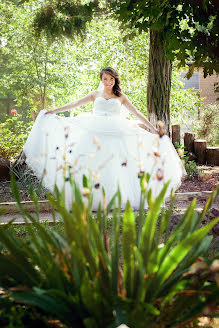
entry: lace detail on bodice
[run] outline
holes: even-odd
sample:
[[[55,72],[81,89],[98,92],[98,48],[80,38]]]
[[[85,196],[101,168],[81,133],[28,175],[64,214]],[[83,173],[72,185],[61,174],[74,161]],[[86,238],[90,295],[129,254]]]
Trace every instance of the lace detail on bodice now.
[[[99,116],[119,116],[120,114],[121,106],[121,102],[119,99],[115,98],[106,99],[100,96],[99,96],[94,100],[93,114]]]

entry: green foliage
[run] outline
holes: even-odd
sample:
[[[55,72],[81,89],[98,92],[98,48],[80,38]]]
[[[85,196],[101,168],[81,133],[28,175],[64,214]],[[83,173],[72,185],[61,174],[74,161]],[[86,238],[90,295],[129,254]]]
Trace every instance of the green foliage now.
[[[105,66],[112,66],[119,72],[122,84],[122,90],[145,116],[147,115],[146,92],[148,71],[149,43],[149,35],[146,31],[139,34],[137,29],[128,28],[123,32],[119,26],[119,21],[103,14],[93,19],[86,28],[86,34],[82,40],[75,36],[74,41],[63,38],[52,42],[44,37],[44,33],[36,40],[32,31],[33,17],[40,7],[40,3],[30,1],[23,6],[16,7],[14,3],[6,1],[0,4],[0,11],[2,19],[2,29],[1,34],[4,41],[2,51],[0,70],[0,93],[5,95],[9,93],[14,95],[17,108],[24,122],[31,120],[31,112],[44,108],[61,106],[66,103],[79,98],[98,87],[99,83],[99,71]],[[196,103],[198,98],[180,90],[180,83],[179,74],[174,73],[173,77],[171,101],[171,109],[174,119],[179,117],[176,111],[184,109],[189,113]],[[74,109],[72,115],[91,110],[93,105],[89,105]],[[132,39],[127,38],[132,33]]]
[[[83,1],[67,1],[63,0],[58,2],[54,1],[49,1],[43,4],[39,9],[34,18],[33,26],[37,36],[39,36],[43,31],[48,37],[53,39],[62,36],[73,38],[78,35],[83,37],[88,23],[90,22],[93,17],[94,13],[98,8],[98,0],[86,1],[83,4]]]
[[[65,55],[65,47],[60,43],[52,46],[43,36],[37,41],[30,27],[33,19],[32,12],[37,10],[37,4],[32,3],[24,8],[18,8],[11,3],[2,3],[0,8],[2,16],[2,38],[4,41],[4,45],[1,49],[2,54],[1,59],[1,76],[0,81],[1,93],[4,95],[9,93],[14,95],[17,107],[19,108],[21,113],[24,113],[23,118],[30,116],[30,112],[48,107],[48,103],[54,102],[52,95],[65,86],[64,79],[66,78]],[[59,85],[59,89],[56,90],[57,85]],[[72,78],[71,73],[68,78]]]
[[[186,179],[191,180],[199,178],[200,174],[202,174],[203,173],[201,169],[199,168],[194,160],[190,161],[187,155],[188,152],[186,151],[185,150],[184,146],[183,146],[177,142],[175,142],[175,147],[181,159],[184,163],[186,172],[187,173],[186,178]]]
[[[218,146],[219,144],[219,128],[218,130],[219,124],[219,105],[217,104],[208,104],[210,105],[203,106],[200,108],[200,112],[199,119],[194,122],[193,127],[193,131],[195,132],[196,136],[196,137],[207,140],[209,146]]]
[[[37,41],[31,28],[33,21],[33,13],[36,13],[39,7],[36,2],[32,1],[24,6],[17,7],[11,3],[1,3],[0,10],[3,26],[1,34],[5,44],[1,49],[2,55],[0,69],[0,92],[4,95],[10,93],[16,97],[15,101],[25,121],[26,116],[30,119],[30,112],[49,107],[57,107],[81,97],[99,86],[99,71],[105,66],[112,66],[119,71],[122,82],[123,91],[129,96],[140,110],[146,112],[145,97],[145,89],[147,72],[148,44],[148,34],[137,35],[132,41],[123,42],[123,38],[126,34],[119,31],[118,21],[105,16],[94,18],[87,28],[87,32],[82,42],[79,37],[75,37],[74,41],[65,39],[57,40],[52,43],[42,34]],[[91,109],[91,105],[73,110],[74,114]]]
[[[48,314],[46,314],[32,306],[27,306],[15,304],[8,299],[0,298],[0,303],[1,307],[0,312],[0,326],[2,327],[19,328],[30,327],[35,328],[40,327],[42,328],[51,327],[51,326],[48,321],[49,321]]]
[[[186,179],[192,179],[190,180],[197,179],[199,177],[202,172],[202,170],[198,168],[198,167],[195,161],[189,161],[191,162],[186,162],[185,165],[186,172],[187,174]]]
[[[55,196],[47,195],[54,210],[58,212],[64,225],[64,234],[53,231],[40,224],[38,214],[35,218],[23,208],[14,178],[12,180],[12,188],[19,208],[25,220],[30,220],[31,224],[25,224],[29,234],[29,242],[17,238],[11,229],[11,225],[0,226],[0,278],[1,296],[0,300],[3,304],[0,311],[4,311],[6,302],[28,305],[47,313],[53,318],[58,319],[69,327],[116,327],[123,322],[131,327],[173,327],[184,323],[188,320],[193,321],[202,314],[207,304],[211,304],[211,316],[219,302],[216,278],[219,269],[217,262],[210,258],[197,263],[201,256],[205,256],[212,239],[207,233],[219,222],[218,218],[201,227],[201,223],[218,194],[219,190],[212,193],[201,214],[195,212],[195,199],[188,207],[172,234],[167,233],[164,241],[163,236],[169,224],[173,206],[161,215],[161,207],[168,184],[163,189],[156,199],[152,198],[150,191],[145,188],[148,177],[142,175],[141,180],[142,191],[141,204],[147,199],[149,207],[145,217],[142,205],[137,219],[139,225],[135,226],[133,210],[128,202],[120,225],[120,217],[121,198],[119,189],[111,202],[103,211],[99,210],[95,219],[92,215],[92,192],[86,194],[87,200],[86,204],[80,191],[70,176],[73,193],[72,211],[70,212],[65,208],[63,195],[56,189]],[[112,208],[112,231],[110,241],[106,229],[106,219]],[[88,180],[84,178],[85,185],[89,187]]]
[[[193,63],[189,70],[189,76],[191,76],[195,67],[203,67],[204,76],[213,74],[213,70],[219,73],[219,55],[217,50],[219,46],[218,30],[219,22],[219,8],[216,1],[200,1],[197,6],[197,1],[175,1],[173,2],[161,0],[152,1],[130,0],[124,1],[110,0],[111,6],[119,20],[128,27],[135,27],[142,31],[150,29],[161,32],[166,50],[167,58],[171,60],[177,59],[180,66],[185,67],[186,62],[192,62]]]
[[[0,124],[0,157],[8,158],[9,159],[16,158],[20,153],[27,138],[31,128],[33,124],[33,122],[28,123],[24,123],[21,119],[21,115],[14,115],[3,123]]]
[[[25,164],[21,160],[19,156],[19,158],[10,169],[11,173],[14,175],[19,186],[19,188],[22,192],[22,196],[25,200],[30,199],[30,194],[34,191],[39,198],[41,199],[45,199],[46,197],[46,190],[47,189],[42,186],[42,181],[39,180],[31,169]]]
[[[172,74],[171,91],[170,102],[170,106],[171,120],[172,124],[177,124],[181,125],[186,126],[191,124],[191,120],[197,119],[198,109],[201,105],[203,99],[199,97],[198,93],[196,91],[189,89],[183,89],[183,82],[180,76],[181,71],[174,67]]]

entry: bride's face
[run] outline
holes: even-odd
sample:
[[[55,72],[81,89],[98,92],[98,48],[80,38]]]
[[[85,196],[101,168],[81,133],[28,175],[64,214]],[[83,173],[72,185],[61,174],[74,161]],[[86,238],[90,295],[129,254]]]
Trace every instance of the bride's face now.
[[[112,89],[115,83],[115,78],[109,74],[105,73],[103,73],[102,78],[101,80],[104,85],[105,88],[109,90]]]

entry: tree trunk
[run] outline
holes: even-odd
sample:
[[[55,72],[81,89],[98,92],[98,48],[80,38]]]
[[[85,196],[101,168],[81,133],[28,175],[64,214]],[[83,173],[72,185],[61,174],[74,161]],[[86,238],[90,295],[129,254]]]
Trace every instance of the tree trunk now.
[[[184,134],[184,146],[186,151],[194,153],[194,146],[195,134],[191,133],[188,133],[188,132]]]
[[[197,157],[197,163],[200,164],[206,164],[206,152],[207,144],[206,140],[203,140],[199,139],[194,141],[194,150],[195,154]]]
[[[172,125],[172,142],[175,148],[176,148],[176,147],[175,143],[177,142],[180,146],[180,125]]]
[[[219,166],[219,147],[207,147],[206,152],[206,158],[207,164]]]
[[[166,59],[165,54],[163,35],[161,31],[150,30],[150,41],[149,64],[149,70],[147,92],[147,105],[148,119],[155,127],[158,120],[161,120],[164,124],[165,132],[169,135],[170,121],[170,109],[169,105],[170,101],[171,79],[172,66],[170,61]]]

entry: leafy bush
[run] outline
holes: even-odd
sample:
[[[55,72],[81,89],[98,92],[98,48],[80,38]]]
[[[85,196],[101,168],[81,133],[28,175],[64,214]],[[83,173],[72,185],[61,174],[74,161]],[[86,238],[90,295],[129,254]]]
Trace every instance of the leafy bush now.
[[[195,211],[196,200],[193,200],[182,217],[173,233],[169,235],[170,220],[174,205],[174,195],[169,209],[159,216],[168,183],[164,187],[156,199],[152,198],[151,190],[147,190],[148,176],[142,175],[140,181],[142,189],[139,214],[135,220],[133,211],[128,201],[122,220],[121,216],[121,198],[119,189],[108,205],[102,211],[100,205],[95,220],[92,215],[92,191],[85,176],[83,181],[84,187],[82,194],[73,180],[69,177],[73,192],[72,210],[69,212],[65,207],[64,193],[60,193],[55,187],[54,196],[47,194],[54,211],[58,212],[64,226],[64,234],[49,230],[39,222],[39,211],[38,200],[33,190],[31,196],[36,205],[36,217],[34,217],[23,208],[17,186],[12,178],[12,186],[18,206],[25,220],[31,220],[32,224],[25,224],[30,236],[28,242],[19,239],[10,229],[10,225],[0,226],[1,251],[0,256],[0,285],[1,289],[0,300],[3,309],[7,300],[15,304],[22,303],[40,309],[69,327],[116,327],[123,322],[133,328],[158,327],[172,327],[182,325],[187,322],[197,322],[197,317],[202,314],[213,315],[219,302],[216,278],[219,271],[218,261],[209,258],[206,262],[203,258],[209,250],[212,238],[208,233],[219,221],[219,217],[202,227],[201,223],[218,195],[218,190],[212,193],[201,214]],[[112,224],[110,238],[106,230],[106,220],[112,208]],[[145,216],[144,202],[147,198],[149,208]]]
[[[10,169],[11,173],[15,176],[17,183],[18,183],[20,192],[22,192],[22,196],[25,200],[30,199],[30,190],[34,190],[39,198],[41,199],[45,199],[46,197],[46,188],[42,186],[42,181],[39,180],[31,169],[27,166],[25,162],[25,158],[21,158],[23,157],[21,155],[19,158]]]
[[[192,180],[199,177],[202,172],[202,170],[198,168],[198,167],[195,161],[192,161],[185,163],[186,174],[187,173],[186,179],[190,179]]]
[[[215,104],[211,104],[200,108],[200,117],[198,121],[197,119],[193,125],[196,136],[196,137],[200,138],[205,139],[207,140],[209,145],[211,146],[215,146],[219,145],[219,132],[218,128],[219,124],[219,105]]]
[[[33,124],[33,122],[28,123],[24,123],[21,119],[21,115],[14,115],[13,117],[8,119],[3,123],[0,124],[0,157],[2,157],[10,159],[16,158],[20,153],[28,136],[28,135]]]
[[[202,103],[202,99],[197,93],[197,92],[191,89],[184,89],[183,79],[181,76],[182,71],[179,71],[179,69],[173,65],[172,79],[171,86],[170,111],[171,115],[171,120],[172,124],[178,124],[184,126],[190,126],[191,119],[197,119],[197,113],[198,109]]]
[[[25,327],[38,328],[38,327],[43,328],[50,327],[52,326],[48,324],[48,313],[46,316],[44,312],[37,309],[32,306],[27,306],[18,304],[14,304],[8,299],[0,299],[0,303],[1,307],[2,305],[4,306],[0,308],[0,327],[21,328]]]
[[[187,174],[186,179],[192,179],[199,178],[200,174],[203,173],[201,169],[199,168],[194,160],[190,161],[187,155],[188,151],[185,151],[185,150],[184,146],[183,146],[177,142],[175,142],[175,147],[179,155],[179,156],[184,163],[186,172]]]

